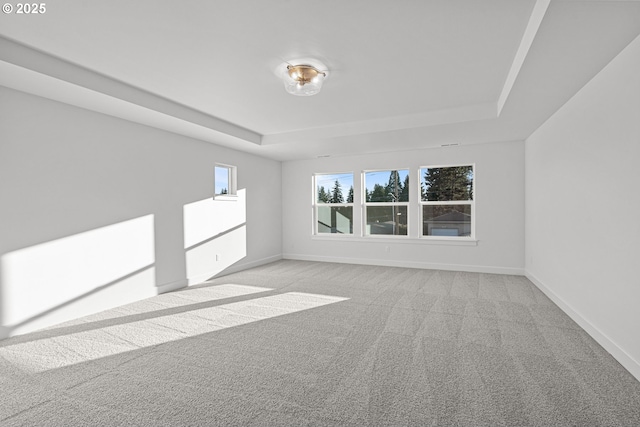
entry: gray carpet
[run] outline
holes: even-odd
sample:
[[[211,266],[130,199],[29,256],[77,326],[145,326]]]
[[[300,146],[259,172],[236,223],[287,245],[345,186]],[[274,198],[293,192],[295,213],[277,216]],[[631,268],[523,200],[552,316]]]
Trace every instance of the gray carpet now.
[[[40,331],[0,342],[0,426],[485,426],[640,426],[640,383],[524,277],[292,261],[280,261]]]

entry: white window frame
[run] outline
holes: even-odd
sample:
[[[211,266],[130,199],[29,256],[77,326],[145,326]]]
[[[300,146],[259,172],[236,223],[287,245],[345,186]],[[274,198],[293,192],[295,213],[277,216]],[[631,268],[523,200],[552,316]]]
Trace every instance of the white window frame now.
[[[237,200],[237,167],[229,164],[216,163],[214,167],[214,177],[213,181],[214,189],[214,200]],[[216,169],[219,168],[227,169],[228,183],[228,193],[224,194],[217,194],[215,190],[216,188],[216,178],[215,180],[216,173]]]
[[[476,216],[475,203],[477,198],[476,183],[476,167],[475,163],[461,163],[459,164],[429,165],[418,167],[418,184],[415,193],[419,202],[419,238],[427,240],[450,240],[457,241],[476,240]],[[473,196],[472,200],[458,201],[423,201],[421,192],[422,186],[422,169],[438,168],[459,167],[461,166],[471,166],[473,173]],[[423,205],[469,205],[471,210],[471,219],[470,224],[471,230],[469,236],[444,236],[424,235],[423,230],[424,225],[423,212]]]
[[[330,238],[349,238],[354,236],[355,202],[347,203],[318,203],[318,193],[317,176],[332,175],[351,174],[354,181],[355,177],[355,172],[351,171],[344,171],[342,172],[324,172],[314,173],[312,177],[312,207],[313,211],[312,218],[312,234],[315,236],[320,236]],[[351,207],[352,216],[351,233],[322,233],[318,231],[318,225],[319,221],[318,210],[319,207],[328,207],[326,206],[335,207]],[[348,196],[344,196],[346,201]],[[355,182],[354,184],[354,193],[355,191]],[[355,200],[355,192],[354,194],[354,202]]]
[[[409,184],[412,185],[411,178],[411,167],[403,167],[401,168],[368,169],[361,171],[361,195],[362,201],[361,205],[362,211],[362,236],[368,239],[409,239],[411,235],[411,222],[409,218],[410,214],[411,190],[409,193],[409,201],[405,202],[366,202],[366,173],[376,172],[407,171],[409,178]],[[367,206],[378,207],[388,206],[393,207],[405,206],[407,214],[407,235],[391,234],[371,234],[367,233]]]

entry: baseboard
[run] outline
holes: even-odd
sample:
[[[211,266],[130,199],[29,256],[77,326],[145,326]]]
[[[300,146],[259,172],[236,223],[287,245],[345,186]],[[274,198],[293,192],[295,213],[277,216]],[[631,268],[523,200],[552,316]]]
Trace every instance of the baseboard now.
[[[220,277],[266,264],[277,261],[282,259],[282,254],[271,256],[248,262],[238,262],[220,271],[215,270],[189,278],[188,279],[188,285],[203,283],[212,278]]]
[[[278,254],[270,257],[266,257],[261,259],[245,263],[241,263],[235,264],[231,266],[219,273],[216,277],[224,276],[225,275],[239,272],[248,269],[256,267],[277,261],[283,259],[282,254]]]
[[[365,265],[377,265],[395,267],[429,269],[453,271],[458,271],[484,273],[514,275],[524,275],[524,269],[520,268],[499,267],[491,266],[465,265],[423,262],[407,261],[369,259],[308,255],[294,254],[287,253],[282,255],[282,259],[328,262]]]
[[[195,285],[198,284],[206,282],[209,279],[217,274],[217,271],[213,270],[212,271],[194,276],[187,278],[187,286]]]
[[[160,285],[156,286],[158,294],[160,294],[180,289],[187,286],[189,282],[185,279],[180,279],[182,280],[178,280]]]
[[[533,283],[559,307],[609,353],[626,369],[637,379],[640,381],[640,363],[637,361],[603,333],[595,326],[573,308],[531,273],[525,270],[525,276]]]

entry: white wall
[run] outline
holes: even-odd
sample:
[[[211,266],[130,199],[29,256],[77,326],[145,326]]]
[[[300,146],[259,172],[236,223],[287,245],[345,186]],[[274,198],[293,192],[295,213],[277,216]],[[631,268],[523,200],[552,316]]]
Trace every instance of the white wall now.
[[[34,329],[143,298],[227,271],[281,258],[281,163],[276,162],[31,95],[0,87],[0,315],[1,323],[0,338]],[[239,195],[237,202],[213,201],[213,169],[216,161],[237,166]]]
[[[640,380],[640,275],[638,269],[640,258],[640,182],[638,170],[640,159],[640,37],[632,43],[526,141],[526,274]]]
[[[283,192],[283,255],[286,258],[355,263],[518,274],[523,274],[524,263],[524,142],[519,142],[497,143],[447,147],[346,157],[325,158],[284,162],[282,168]],[[340,239],[312,236],[312,177],[313,173],[355,172],[354,192],[359,193],[359,175],[362,170],[411,168],[410,177],[416,178],[420,165],[475,164],[476,233],[477,245],[468,246],[429,243],[419,239]],[[419,210],[415,206],[409,213],[409,222],[417,236]],[[362,223],[354,220],[354,229]],[[355,212],[362,212],[356,207]]]

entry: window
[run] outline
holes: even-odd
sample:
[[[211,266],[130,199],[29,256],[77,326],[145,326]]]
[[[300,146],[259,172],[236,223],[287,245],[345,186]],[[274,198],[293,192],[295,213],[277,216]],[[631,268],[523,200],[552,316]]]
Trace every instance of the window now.
[[[236,167],[227,165],[217,164],[216,163],[214,177],[214,190],[215,198],[223,198],[227,196],[236,196]]]
[[[470,165],[462,166],[426,167],[420,168],[421,190],[421,212],[422,236],[469,237],[474,237],[473,221],[474,207],[474,167]]]
[[[364,171],[364,213],[365,235],[408,235],[409,169],[397,170]]]
[[[314,175],[314,192],[315,234],[345,234],[349,235],[353,234],[353,173],[339,173],[335,174],[318,174]]]

